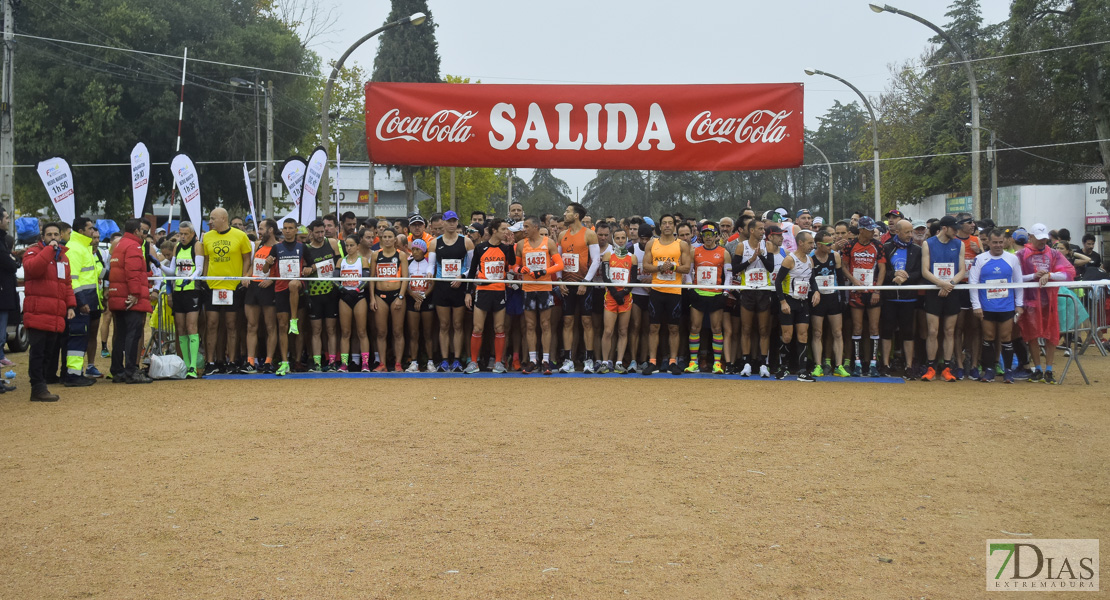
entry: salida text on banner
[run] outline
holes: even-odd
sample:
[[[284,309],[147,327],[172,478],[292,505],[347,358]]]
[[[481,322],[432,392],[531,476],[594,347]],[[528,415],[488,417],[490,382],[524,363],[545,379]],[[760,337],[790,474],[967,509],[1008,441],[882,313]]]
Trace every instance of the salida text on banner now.
[[[372,161],[379,164],[491,167],[687,170],[748,170],[798,167],[803,159],[803,89],[801,84],[634,85],[518,85],[371,83],[366,85],[366,121],[368,150]]]

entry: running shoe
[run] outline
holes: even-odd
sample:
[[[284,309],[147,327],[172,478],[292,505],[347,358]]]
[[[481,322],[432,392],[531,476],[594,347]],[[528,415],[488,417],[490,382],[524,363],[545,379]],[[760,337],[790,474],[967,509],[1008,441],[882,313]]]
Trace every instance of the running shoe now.
[[[684,372],[687,373],[699,373],[699,364],[695,361],[691,361],[685,369]]]
[[[89,366],[85,371],[85,376],[96,379],[102,378],[105,376],[94,366]],[[9,364],[4,366],[10,366]]]
[[[658,368],[656,364],[649,361],[650,362],[645,363],[641,371],[641,375],[645,376],[649,376],[656,372]]]
[[[606,361],[601,361],[596,370],[596,374],[608,374],[611,369]]]
[[[771,377],[770,369],[765,365],[761,365],[759,368],[759,376],[762,378],[767,379]]]
[[[379,365],[371,371],[374,373],[388,373],[388,368],[384,365],[386,364],[379,364]]]
[[[954,378],[953,380],[956,381],[963,380],[965,376],[965,369],[961,367],[957,367],[953,374]]]
[[[1053,371],[1045,371],[1043,378],[1043,383],[1053,385],[1057,383],[1055,379]]]
[[[1012,370],[1008,370],[1004,373],[1003,380],[1003,384],[1014,384],[1014,374]]]
[[[438,373],[447,373],[451,372],[451,368],[449,364],[446,360],[442,360],[438,367]]]
[[[198,377],[196,369],[193,367],[189,367],[186,373],[186,379],[197,379]]]
[[[736,367],[734,363],[729,363],[724,366],[724,374],[735,374],[738,372]]]
[[[322,365],[322,372],[326,373],[334,370],[338,367],[329,362],[324,362]]]
[[[716,374],[720,375],[725,373],[722,363],[719,361],[715,361],[712,366],[712,374]]]
[[[480,369],[479,365],[474,361],[469,361],[463,373],[470,374],[479,373]]]
[[[290,318],[288,332],[288,334],[299,335],[298,319],[294,318]]]
[[[641,366],[637,364],[637,361],[633,359],[630,363],[627,369],[627,372],[632,373],[638,372],[641,368]]]
[[[515,357],[514,357],[512,365],[513,371],[520,371],[522,366],[521,362],[520,362],[519,358]]]
[[[425,372],[428,373],[432,373],[436,372],[436,367],[433,361],[432,360],[428,360],[425,367]]]
[[[774,376],[776,380],[781,380],[785,378],[788,373],[787,368],[779,366],[781,367],[775,372]]]
[[[671,374],[676,376],[681,375],[682,369],[679,364],[675,361],[670,363],[668,369]]]
[[[998,363],[995,367],[995,371],[997,375],[1004,375],[1006,371],[1001,364],[1002,363]]]
[[[420,371],[419,364],[415,361],[411,361],[407,369],[405,369],[405,373],[419,373]]]
[[[957,377],[953,373],[950,368],[947,367],[941,371],[941,376],[945,381],[949,382],[953,382],[958,381]]]
[[[836,377],[849,377],[851,376],[848,370],[843,366],[845,365],[839,364],[834,371],[833,369],[832,375]]]
[[[403,366],[400,362],[396,362],[394,368],[394,372],[396,372],[400,373],[404,371],[404,367]]]
[[[591,359],[586,359],[584,363],[583,369],[583,373],[590,374],[595,373],[595,362]]]
[[[752,375],[752,367],[750,363],[745,363],[743,367],[738,374],[743,377],[748,377]]]
[[[981,380],[981,370],[977,367],[972,367],[968,373],[968,379],[975,380]]]
[[[811,373],[812,377],[824,377],[824,371],[821,364],[817,364],[814,368]]]
[[[283,361],[279,365],[276,371],[275,370],[275,375],[279,377],[287,375],[290,371],[290,367],[288,362]]]
[[[1044,376],[1042,371],[1038,369],[1035,369],[1027,380],[1031,382],[1038,383],[1043,382]]]
[[[882,376],[877,365],[874,362],[870,365],[868,377],[877,378]]]
[[[617,374],[625,374],[629,372],[625,367],[622,362],[617,362],[612,370]]]
[[[488,370],[492,371],[493,368],[496,363],[496,361],[495,357],[490,357],[487,366]]]
[[[1018,368],[1018,369],[1010,371],[1014,379],[1021,380],[1026,380],[1030,379],[1032,375],[1032,371],[1025,368]]]
[[[862,377],[862,365],[858,362],[854,362],[850,372],[852,377]]]
[[[257,371],[253,364],[247,363],[239,370],[239,374],[252,375],[257,374]]]
[[[521,373],[526,375],[533,373],[536,367],[535,362],[529,361],[523,364],[521,368]]]
[[[992,383],[995,378],[995,374],[994,370],[990,369],[984,369],[980,375],[978,380],[985,383]]]
[[[312,372],[319,373],[323,371],[322,366],[318,363],[313,363],[311,370]]]
[[[451,363],[451,372],[456,373],[463,373],[463,368],[459,361],[456,360]]]
[[[101,352],[101,356],[102,358],[106,358],[110,357],[110,353],[106,345],[102,345]]]
[[[204,371],[205,375],[210,375],[222,373],[216,363],[205,363]]]
[[[263,364],[259,372],[262,374],[270,375],[274,373],[275,368],[272,362],[263,363]]]
[[[916,379],[915,373],[916,373],[915,369],[911,366],[907,366],[904,371],[903,375],[903,379],[907,381],[912,381]]]
[[[505,365],[501,362],[497,362],[495,361],[491,371],[496,374],[502,374],[507,372]]]
[[[815,382],[816,378],[811,374],[802,369],[797,376],[797,380],[801,382]]]
[[[552,374],[554,370],[554,366],[548,361],[543,361],[542,366],[542,371],[543,375],[548,376]]]
[[[347,365],[345,364],[341,364],[337,370],[337,372],[342,373],[349,373],[349,370]]]
[[[575,372],[574,362],[570,359],[565,359],[563,365],[559,368],[559,372],[569,374]]]
[[[922,382],[923,381],[929,382],[933,381],[936,376],[936,372],[934,366],[929,366],[921,377]]]
[[[371,366],[370,366],[369,362],[367,362],[362,364],[360,370],[364,373],[368,373],[372,372]]]

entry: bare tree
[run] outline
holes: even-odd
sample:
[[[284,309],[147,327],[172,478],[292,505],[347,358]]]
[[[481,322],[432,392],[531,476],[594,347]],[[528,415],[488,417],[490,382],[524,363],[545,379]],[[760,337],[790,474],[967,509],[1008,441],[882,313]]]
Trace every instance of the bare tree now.
[[[326,38],[335,31],[339,18],[336,5],[328,5],[310,0],[279,0],[271,5],[267,11],[274,18],[281,22],[300,37],[303,47],[311,46],[314,40],[318,38]],[[327,42],[321,44],[326,46]]]

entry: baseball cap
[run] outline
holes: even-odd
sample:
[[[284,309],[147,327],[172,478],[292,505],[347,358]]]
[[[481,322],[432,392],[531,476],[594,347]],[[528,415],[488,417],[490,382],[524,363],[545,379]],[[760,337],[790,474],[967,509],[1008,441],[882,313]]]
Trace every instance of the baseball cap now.
[[[1037,239],[1044,240],[1050,239],[1049,230],[1044,224],[1038,223],[1033,225],[1029,232],[1031,235]]]
[[[875,230],[877,227],[875,220],[868,216],[861,216],[858,222],[859,229],[864,230]]]
[[[944,215],[939,221],[940,227],[948,227],[953,228],[957,227],[958,223],[955,217],[951,215]]]
[[[976,223],[978,228],[985,230],[987,230],[995,228],[995,223],[991,218],[986,218]]]
[[[964,224],[969,223],[973,223],[975,222],[974,218],[969,216],[958,220],[957,223],[961,225]]]
[[[778,225],[772,224],[767,226],[765,231],[767,236],[774,235],[783,235],[783,230]]]
[[[163,234],[167,232],[165,228],[161,227],[160,227],[156,229],[156,233],[163,233]]]
[[[644,219],[644,223],[654,228],[655,224],[655,223],[652,218],[646,216],[642,219]]]
[[[795,219],[799,218],[803,215],[807,215],[812,213],[807,209],[801,209],[796,212]]]
[[[508,231],[512,233],[517,233],[523,231],[523,221],[518,221],[520,222],[515,222],[509,225]]]
[[[409,218],[409,224],[416,224],[414,223],[426,224],[424,219],[420,214],[415,214]]]
[[[928,226],[926,221],[922,219],[918,219],[913,221],[913,229],[925,228]]]
[[[1028,232],[1023,228],[1018,228],[1013,232],[1011,237],[1017,242],[1023,244],[1028,242]]]
[[[813,218],[813,225],[817,226],[824,225],[824,221],[823,217],[819,216]]]
[[[449,210],[443,214],[443,219],[448,221],[451,220],[457,220],[459,219],[458,215],[455,211]]]
[[[639,237],[651,237],[654,232],[653,226],[647,223],[644,223],[639,226],[637,233]]]
[[[714,234],[718,234],[720,232],[716,226],[710,224],[706,224],[700,227],[699,231],[703,233],[710,232]]]
[[[773,210],[778,213],[779,213],[782,218],[786,218],[788,215],[788,211],[783,207],[779,207]]]
[[[411,247],[415,249],[419,249],[424,252],[427,252],[427,246],[426,242],[422,239],[417,238],[411,243]]]
[[[884,217],[896,216],[900,218],[905,218],[904,214],[899,210],[893,209],[885,213]]]
[[[775,223],[781,223],[782,221],[783,214],[780,213],[774,210],[770,211],[766,211],[762,216],[762,220],[769,220]]]

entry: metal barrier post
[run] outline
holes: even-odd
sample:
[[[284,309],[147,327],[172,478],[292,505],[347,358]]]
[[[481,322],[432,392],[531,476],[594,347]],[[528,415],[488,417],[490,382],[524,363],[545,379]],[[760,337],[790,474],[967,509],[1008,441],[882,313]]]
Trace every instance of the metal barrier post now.
[[[1072,323],[1072,318],[1065,318],[1067,327],[1066,331],[1062,329],[1060,334],[1064,334],[1068,340],[1068,359],[1063,368],[1059,374],[1058,384],[1062,385],[1069,369],[1073,361],[1087,385],[1091,384],[1079,360],[1079,356],[1078,337],[1081,330],[1079,323],[1079,312],[1080,306],[1078,297],[1073,294],[1066,294],[1066,296],[1074,306],[1073,316],[1074,320],[1074,326]],[[1046,343],[1054,343],[1059,341],[1046,340]]]

